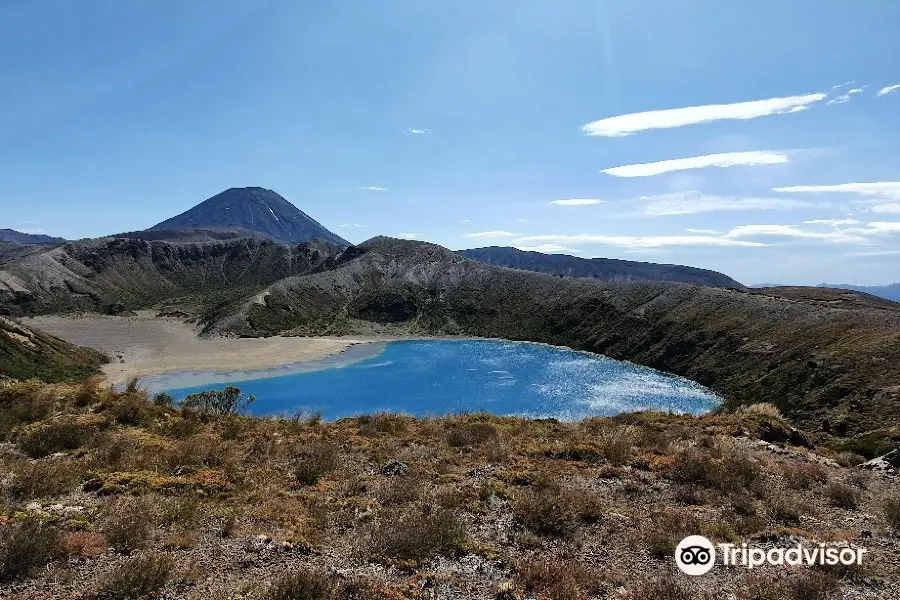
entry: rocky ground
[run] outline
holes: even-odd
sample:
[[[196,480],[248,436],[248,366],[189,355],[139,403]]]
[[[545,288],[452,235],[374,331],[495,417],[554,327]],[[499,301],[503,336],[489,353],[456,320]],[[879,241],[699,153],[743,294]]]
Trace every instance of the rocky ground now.
[[[900,499],[895,472],[858,467],[859,457],[805,447],[805,439],[766,404],[729,416],[692,417],[645,413],[567,423],[472,415],[420,420],[396,415],[374,415],[324,424],[311,414],[291,419],[258,419],[233,415],[231,403],[208,398],[191,408],[173,409],[165,396],[152,399],[139,390],[109,391],[96,381],[80,386],[6,382],[0,393],[0,597],[20,600],[50,598],[246,598],[269,600],[296,598],[507,598],[672,600],[703,598],[791,600],[900,597]],[[674,546],[689,534],[702,534],[717,542],[745,542],[767,548],[823,543],[868,549],[861,567],[744,568],[719,566],[694,579],[675,569]]]

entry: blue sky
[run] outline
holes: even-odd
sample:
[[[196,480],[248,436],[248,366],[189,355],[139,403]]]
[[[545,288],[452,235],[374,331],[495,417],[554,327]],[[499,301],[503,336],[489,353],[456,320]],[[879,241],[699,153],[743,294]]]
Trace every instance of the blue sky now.
[[[229,187],[261,186],[273,189],[344,237],[356,243],[378,234],[414,236],[453,248],[493,245],[701,266],[725,272],[743,282],[881,284],[900,280],[900,87],[899,3],[891,0],[851,3],[833,0],[722,2],[717,0],[537,1],[412,0],[307,2],[230,0],[58,0],[0,1],[0,226],[77,238],[147,228]]]

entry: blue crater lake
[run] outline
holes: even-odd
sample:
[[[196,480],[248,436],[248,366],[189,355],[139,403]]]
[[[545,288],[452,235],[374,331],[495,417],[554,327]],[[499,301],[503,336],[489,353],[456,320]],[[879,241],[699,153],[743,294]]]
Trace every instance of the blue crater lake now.
[[[572,420],[649,409],[682,413],[702,414],[717,406],[722,400],[707,389],[691,381],[637,365],[587,353],[533,343],[480,340],[412,340],[353,346],[338,357],[259,372],[229,373],[188,373],[148,378],[143,382],[151,391],[166,390],[179,400],[194,392],[233,385],[258,398],[249,410],[254,415],[294,414],[303,411],[318,411],[327,420],[382,411],[422,416],[483,411],[501,415]]]

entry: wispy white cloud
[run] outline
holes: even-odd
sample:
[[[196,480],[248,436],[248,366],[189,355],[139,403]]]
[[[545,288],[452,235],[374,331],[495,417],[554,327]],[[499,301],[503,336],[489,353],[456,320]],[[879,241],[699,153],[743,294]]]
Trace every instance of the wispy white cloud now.
[[[343,224],[339,224],[338,227],[345,228],[353,228],[364,227],[364,225],[357,223],[347,223]]]
[[[885,222],[871,222],[867,223],[869,230],[878,233],[891,233],[900,232],[900,222]]]
[[[888,256],[900,255],[900,250],[882,250],[878,251],[866,251],[850,253],[845,256],[863,257],[867,257]]]
[[[823,225],[837,227],[851,225],[856,225],[860,223],[860,221],[855,219],[816,219],[814,220],[809,220],[802,222],[806,224]]]
[[[557,244],[542,244],[538,245],[520,245],[516,246],[517,249],[525,251],[531,251],[545,253],[570,253],[581,254],[584,252],[579,249]]]
[[[900,214],[900,202],[890,203],[876,204],[870,207],[868,211],[879,213]]]
[[[761,100],[724,104],[707,105],[639,112],[605,118],[585,124],[582,129],[588,136],[621,137],[648,130],[672,128],[724,120],[746,120],[765,116],[797,112],[825,99],[829,95],[825,93],[813,93],[804,95],[772,98]]]
[[[841,104],[849,102],[852,100],[852,96],[864,92],[863,88],[852,88],[845,93],[838,96],[834,98],[829,99],[826,104],[828,105]]]
[[[531,220],[524,218],[520,218],[516,220],[519,222],[528,222]]]
[[[575,206],[594,205],[603,203],[604,201],[600,199],[586,198],[579,198],[577,199],[564,199],[551,201],[550,204],[560,206]]]
[[[48,233],[44,229],[40,228],[20,228],[16,230],[21,233],[33,235],[45,235]]]
[[[399,238],[409,239],[413,240],[421,238],[425,234],[413,232],[405,232],[403,233],[398,233],[397,236]]]
[[[900,234],[900,222],[888,221],[862,222],[852,219],[824,219],[803,223],[815,225],[832,225],[828,228],[805,228],[799,225],[783,224],[752,224],[736,226],[724,233],[709,229],[688,229],[689,235],[665,235],[631,236],[600,234],[555,234],[524,236],[513,240],[515,247],[524,248],[549,247],[575,245],[610,245],[632,250],[673,246],[720,246],[759,247],[787,243],[791,240],[843,244],[871,245],[884,238]],[[776,238],[773,242],[762,241],[768,238]]]
[[[727,233],[726,237],[731,239],[761,237],[781,237],[814,239],[837,243],[866,243],[866,238],[852,230],[807,231],[791,225],[772,224],[774,225],[743,225],[735,227]]]
[[[513,241],[519,247],[523,245],[548,244],[595,244],[615,246],[627,248],[654,248],[666,246],[732,246],[759,247],[767,245],[759,242],[727,238],[722,236],[711,236],[691,235],[687,236],[677,235],[629,236],[598,234],[577,234],[571,235],[550,234],[521,237]]]
[[[862,182],[858,183],[849,183],[830,185],[804,185],[772,188],[774,192],[785,193],[811,193],[815,194],[834,193],[854,194],[859,195],[900,200],[900,182]]]
[[[361,189],[368,191],[373,191],[380,192],[389,191],[388,188],[381,187],[377,186],[363,186]]]
[[[789,163],[790,159],[786,153],[770,151],[747,151],[714,154],[654,162],[627,165],[604,169],[600,172],[619,177],[642,177],[658,175],[669,172],[712,167],[754,166],[780,164]]]
[[[465,234],[465,237],[470,238],[502,238],[515,237],[517,234],[511,232],[500,230],[495,230],[491,231],[488,231]]]
[[[876,94],[876,96],[879,97],[889,94],[897,90],[900,90],[900,84],[891,85],[881,88]]]
[[[464,219],[460,220],[460,223],[468,223],[472,220],[470,219]]]
[[[407,132],[414,135],[427,135],[432,133],[432,130],[427,128],[407,128]]]
[[[812,207],[812,203],[793,199],[742,197],[733,197],[710,195],[706,195],[698,191],[686,191],[639,197],[633,201],[639,204],[641,214],[652,216],[661,216],[691,214],[710,212],[760,210],[782,210]]]

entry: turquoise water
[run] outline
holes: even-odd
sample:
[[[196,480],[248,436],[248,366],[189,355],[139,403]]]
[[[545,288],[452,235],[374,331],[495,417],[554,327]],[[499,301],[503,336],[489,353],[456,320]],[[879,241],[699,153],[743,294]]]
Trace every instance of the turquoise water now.
[[[150,389],[166,389],[178,400],[195,391],[223,387],[226,382],[256,396],[258,401],[249,410],[256,415],[293,414],[302,411],[319,411],[326,420],[383,411],[423,416],[482,411],[504,415],[570,420],[647,409],[698,414],[711,410],[721,399],[699,384],[653,370],[600,356],[538,344],[481,340],[393,341],[375,346],[357,346],[341,361],[321,361],[300,372],[256,372],[206,378],[214,383],[184,387],[192,376],[171,376],[152,379]],[[194,374],[194,381],[203,380],[203,374]]]

